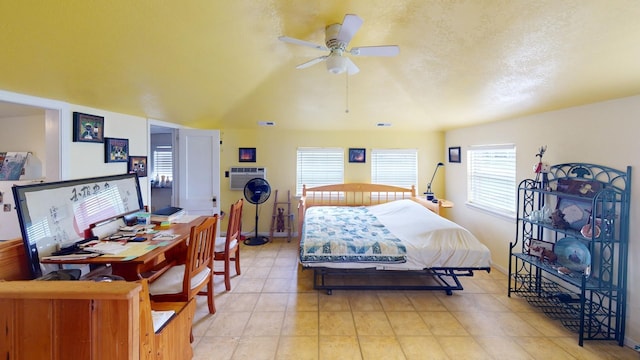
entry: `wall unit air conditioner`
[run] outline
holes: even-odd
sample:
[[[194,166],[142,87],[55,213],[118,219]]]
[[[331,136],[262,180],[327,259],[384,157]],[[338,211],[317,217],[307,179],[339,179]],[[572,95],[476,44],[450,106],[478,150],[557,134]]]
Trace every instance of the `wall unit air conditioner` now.
[[[243,190],[246,183],[250,180],[254,178],[261,178],[266,179],[266,169],[262,167],[231,167],[230,170],[230,190]]]

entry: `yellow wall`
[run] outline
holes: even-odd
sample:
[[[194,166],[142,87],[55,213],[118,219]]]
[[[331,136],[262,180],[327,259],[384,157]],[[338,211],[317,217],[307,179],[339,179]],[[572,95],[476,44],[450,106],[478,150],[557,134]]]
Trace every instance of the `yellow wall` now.
[[[423,193],[437,162],[445,162],[434,182],[434,190],[438,196],[453,201],[456,206],[447,212],[447,216],[468,229],[490,248],[495,266],[504,271],[507,267],[509,243],[515,236],[514,220],[490,215],[466,206],[466,151],[470,145],[508,143],[517,144],[517,180],[532,177],[532,170],[538,148],[542,145],[549,146],[544,158],[548,163],[573,162],[592,162],[621,169],[630,164],[636,172],[640,167],[640,143],[637,139],[640,128],[637,116],[640,112],[640,95],[477,126],[444,132],[399,132],[384,128],[359,132],[324,132],[293,130],[282,130],[277,127],[252,130],[221,129],[221,209],[228,209],[231,202],[243,196],[241,192],[229,190],[229,179],[222,176],[231,166],[258,166],[267,168],[267,177],[274,190],[295,192],[296,151],[297,147],[342,147],[346,149],[353,147],[367,148],[366,164],[352,164],[345,161],[345,182],[369,181],[371,148],[418,148],[419,175],[418,194]],[[640,176],[633,175],[628,275],[627,339],[640,339],[640,289],[637,285],[640,279],[640,212],[637,205],[640,201]],[[74,105],[70,105],[70,110],[105,116],[105,136],[130,138],[130,154],[135,155],[147,155],[147,120],[142,118]],[[102,144],[71,143],[71,131],[67,131],[67,140],[70,152],[69,178],[77,178],[122,173],[126,171],[126,164],[104,164]],[[259,231],[268,233],[273,199],[269,199],[261,208]],[[238,162],[238,147],[257,147],[257,160],[255,164]],[[451,164],[446,161],[446,147],[462,146],[462,164]],[[243,219],[243,231],[252,231],[254,222],[254,205],[247,205]],[[143,195],[147,203],[148,182],[142,181]]]
[[[640,177],[637,173],[640,169],[640,142],[637,137],[640,132],[640,123],[637,118],[640,111],[640,96],[619,99],[571,108],[451,131],[446,133],[446,146],[461,146],[463,151],[463,162],[454,166],[449,166],[446,175],[446,196],[455,202],[455,207],[449,210],[449,218],[468,229],[490,248],[494,265],[506,272],[508,264],[509,243],[515,239],[515,220],[492,215],[465,205],[466,197],[466,151],[470,145],[515,143],[517,151],[517,181],[533,177],[533,166],[539,160],[535,156],[540,146],[548,145],[543,160],[551,164],[570,162],[584,162],[604,165],[624,170],[628,165],[632,166],[631,187],[630,231],[629,249],[627,319],[627,338],[640,339],[640,236]]]
[[[296,187],[296,151],[298,147],[344,147],[346,156],[349,148],[367,148],[367,163],[349,163],[345,157],[345,182],[370,182],[370,153],[372,148],[418,148],[418,174],[419,184],[416,184],[417,192],[421,195],[426,189],[426,185],[433,173],[436,163],[444,160],[444,134],[440,132],[397,132],[386,129],[377,129],[370,131],[355,132],[284,130],[272,126],[253,130],[222,129],[221,134],[221,191],[222,209],[227,211],[232,202],[244,196],[241,191],[233,191],[229,189],[229,179],[224,177],[224,172],[235,166],[257,166],[266,168],[267,178],[273,190],[279,190],[279,202],[285,199],[287,189],[292,193],[292,213],[298,207],[294,198]],[[272,197],[259,207],[260,215],[259,232],[269,232],[274,199]],[[257,163],[238,163],[238,147],[256,147]],[[255,205],[247,204],[243,212],[243,231],[252,231],[255,223]],[[444,195],[444,179],[445,168],[439,170],[433,185],[436,194]]]

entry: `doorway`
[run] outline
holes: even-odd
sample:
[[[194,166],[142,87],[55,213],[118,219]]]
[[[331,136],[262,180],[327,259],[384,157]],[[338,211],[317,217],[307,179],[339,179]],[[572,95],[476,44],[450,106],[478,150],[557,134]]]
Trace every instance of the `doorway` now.
[[[175,205],[175,199],[174,186],[176,175],[175,159],[176,153],[175,148],[176,130],[175,128],[159,125],[150,125],[149,130],[150,136],[149,165],[149,177],[151,194],[149,211],[153,212],[166,207]]]

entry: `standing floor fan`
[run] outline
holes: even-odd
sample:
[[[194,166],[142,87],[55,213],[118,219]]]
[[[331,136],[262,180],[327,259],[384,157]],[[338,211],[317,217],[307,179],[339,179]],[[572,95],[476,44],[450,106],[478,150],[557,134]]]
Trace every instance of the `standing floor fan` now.
[[[258,245],[262,245],[268,242],[268,238],[262,236],[258,236],[258,205],[264,203],[269,198],[271,191],[269,183],[264,178],[253,178],[246,183],[244,187],[244,196],[247,201],[252,204],[255,204],[255,236],[244,240],[244,244],[252,246]]]

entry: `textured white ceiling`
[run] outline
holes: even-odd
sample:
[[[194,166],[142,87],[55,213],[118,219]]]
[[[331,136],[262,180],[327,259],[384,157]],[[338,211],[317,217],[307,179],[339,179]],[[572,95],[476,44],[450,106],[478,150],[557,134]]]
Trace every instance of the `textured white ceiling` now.
[[[194,1],[123,0],[103,1],[69,0],[57,1],[0,1],[0,89],[193,126],[212,128],[254,128],[260,120],[274,121],[282,129],[369,129],[379,122],[391,122],[394,129],[440,130],[503,119],[640,93],[640,2],[636,0],[574,0],[522,1],[506,0],[410,1],[398,0],[308,1],[276,0]],[[399,44],[401,54],[392,58],[353,57],[361,72],[351,77],[329,74],[321,63],[299,71],[294,66],[325,53],[313,49],[287,44],[276,40],[282,35],[323,44],[325,25],[341,22],[345,13],[355,13],[365,21],[349,46]]]

